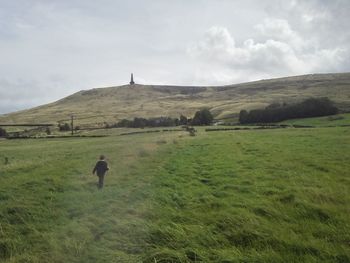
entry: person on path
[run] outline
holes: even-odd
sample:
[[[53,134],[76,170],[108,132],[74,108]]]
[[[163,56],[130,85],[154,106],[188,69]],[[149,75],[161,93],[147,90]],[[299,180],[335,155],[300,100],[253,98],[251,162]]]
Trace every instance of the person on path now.
[[[108,164],[105,159],[105,157],[104,155],[100,155],[99,160],[96,164],[94,168],[92,173],[97,175],[99,177],[98,186],[99,189],[102,189],[104,184],[104,178],[106,174],[106,173],[109,169]]]

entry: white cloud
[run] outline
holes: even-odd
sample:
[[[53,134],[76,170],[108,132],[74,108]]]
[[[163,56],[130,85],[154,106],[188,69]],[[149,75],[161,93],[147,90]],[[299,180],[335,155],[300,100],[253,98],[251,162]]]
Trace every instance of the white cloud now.
[[[202,39],[190,45],[188,51],[191,57],[198,62],[198,66],[203,75],[218,76],[217,70],[226,76],[221,80],[242,81],[255,79],[257,76],[272,77],[288,75],[293,75],[317,72],[330,72],[340,70],[342,66],[349,58],[349,49],[336,47],[331,49],[323,48],[319,48],[320,44],[304,38],[291,28],[287,20],[279,19],[275,19],[269,18],[254,27],[258,31],[261,42],[257,42],[253,39],[247,39],[240,45],[236,44],[232,35],[226,27],[213,26],[206,32]],[[205,67],[201,66],[206,63]]]
[[[256,25],[255,28],[263,37],[268,39],[272,39],[276,41],[284,42],[293,47],[293,49],[300,50],[307,44],[308,40],[302,39],[300,35],[296,32],[292,30],[287,20],[283,19],[267,18],[261,23]]]

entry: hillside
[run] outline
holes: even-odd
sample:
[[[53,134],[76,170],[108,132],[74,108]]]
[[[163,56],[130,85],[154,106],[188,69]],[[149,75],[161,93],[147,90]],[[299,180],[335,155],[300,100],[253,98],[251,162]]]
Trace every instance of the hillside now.
[[[350,109],[350,73],[338,73],[336,74],[315,74],[256,81],[252,82],[223,86],[177,86],[143,85],[138,84],[83,90],[72,95],[55,102],[34,108],[0,116],[0,123],[55,123],[60,120],[68,119],[72,113],[77,117],[77,124],[112,122],[125,118],[167,116],[177,117],[181,114],[191,117],[198,108],[209,107],[216,119],[235,117],[241,109],[261,108],[273,102],[286,102],[291,103],[309,97],[328,97],[335,102],[339,108],[346,111]]]

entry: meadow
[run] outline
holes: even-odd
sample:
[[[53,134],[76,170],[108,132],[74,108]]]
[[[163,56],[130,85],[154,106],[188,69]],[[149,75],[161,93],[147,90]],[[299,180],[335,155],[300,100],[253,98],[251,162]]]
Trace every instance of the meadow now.
[[[288,120],[281,122],[281,124],[296,125],[306,125],[318,127],[327,127],[342,126],[346,126],[350,125],[350,113],[345,113],[343,114],[339,114],[331,116],[327,116],[311,118],[301,119],[296,119]]]
[[[68,138],[13,140],[0,140],[0,262],[19,262],[239,262],[350,262],[350,162],[350,127],[322,127],[306,129],[285,129],[205,132],[201,127],[194,138],[182,131],[137,134],[121,136],[111,130],[108,137],[94,138]],[[100,153],[107,155],[111,168],[107,176],[105,188],[100,192],[96,186],[97,178],[90,173]]]

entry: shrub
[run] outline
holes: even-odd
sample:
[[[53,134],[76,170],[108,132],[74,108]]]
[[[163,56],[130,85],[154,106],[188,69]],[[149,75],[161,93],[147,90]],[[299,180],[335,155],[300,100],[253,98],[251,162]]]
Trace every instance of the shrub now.
[[[148,118],[150,119],[136,117],[132,120],[123,119],[116,124],[115,125],[111,125],[111,127],[123,127],[134,128],[155,127],[168,127],[175,126],[179,125],[179,118],[162,117]]]
[[[188,120],[187,117],[186,117],[183,115],[181,115],[179,121],[179,125],[187,125],[188,124]]]
[[[8,135],[6,130],[0,127],[0,137],[7,137],[7,135]]]
[[[196,112],[194,117],[192,121],[192,125],[210,125],[212,123],[213,119],[213,117],[209,109],[206,108]]]
[[[61,123],[58,125],[59,131],[70,131],[71,129],[70,125],[67,123],[61,124]]]

